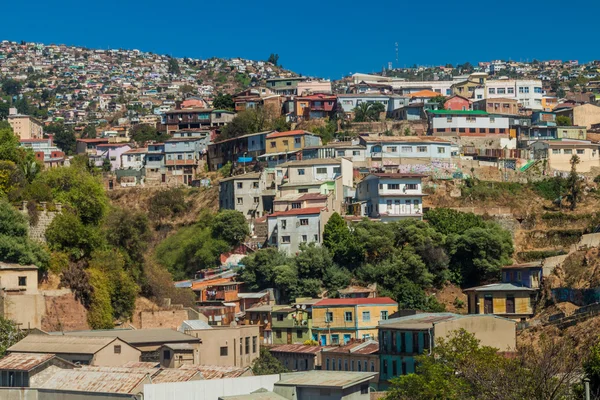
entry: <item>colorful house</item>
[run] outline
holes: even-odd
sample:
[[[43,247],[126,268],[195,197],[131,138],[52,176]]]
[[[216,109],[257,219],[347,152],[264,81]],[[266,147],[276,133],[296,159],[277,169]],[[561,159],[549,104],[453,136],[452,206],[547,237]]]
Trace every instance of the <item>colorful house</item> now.
[[[522,264],[504,267],[502,270],[502,282],[498,283],[465,289],[464,292],[468,297],[468,310],[469,314],[492,314],[512,319],[517,319],[524,320],[530,317],[534,314],[534,306],[539,289],[542,277],[542,265],[538,262]]]
[[[398,305],[394,300],[388,297],[378,297],[376,298],[359,298],[325,299],[320,301],[313,305],[313,338],[319,341],[322,346],[329,345],[347,344],[352,339],[368,339],[376,337],[378,323],[382,320],[387,320],[388,316],[397,311]]]
[[[298,304],[295,306],[291,306],[275,310],[271,313],[273,337],[273,345],[296,344],[302,344],[306,341],[312,339],[312,308],[303,304]]]
[[[313,146],[320,146],[322,143],[320,137],[312,133],[301,130],[293,130],[295,131],[275,132],[266,136],[266,154],[259,156],[258,159],[266,159],[271,167],[283,162],[299,159],[301,156],[301,150],[306,147]]]
[[[460,95],[454,95],[446,99],[444,103],[444,108],[447,110],[471,110],[471,101],[467,98]]]

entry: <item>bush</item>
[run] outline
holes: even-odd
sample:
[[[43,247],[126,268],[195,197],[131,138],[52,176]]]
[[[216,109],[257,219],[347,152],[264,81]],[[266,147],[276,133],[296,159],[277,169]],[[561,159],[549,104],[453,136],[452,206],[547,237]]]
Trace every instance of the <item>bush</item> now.
[[[529,251],[521,252],[517,253],[517,257],[524,262],[530,262],[544,259],[550,257],[567,254],[564,250],[546,250],[544,251]]]
[[[172,188],[174,189],[160,190],[150,198],[149,207],[149,214],[152,219],[170,218],[179,215],[185,211],[187,205],[185,199],[185,194],[182,188]]]
[[[497,199],[515,196],[521,193],[523,189],[522,184],[511,182],[495,182],[481,181],[477,179],[466,178],[461,189],[463,198],[471,198],[477,200]]]
[[[567,180],[561,177],[557,176],[557,177],[545,179],[540,181],[534,182],[531,185],[532,190],[542,197],[547,200],[553,201],[557,199],[562,195],[567,193]]]

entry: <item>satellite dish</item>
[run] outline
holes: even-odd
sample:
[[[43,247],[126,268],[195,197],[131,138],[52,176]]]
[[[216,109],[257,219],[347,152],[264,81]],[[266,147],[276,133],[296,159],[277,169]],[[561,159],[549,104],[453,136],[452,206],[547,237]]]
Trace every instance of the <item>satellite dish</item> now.
[[[296,304],[296,308],[299,309],[300,309],[301,306],[298,304]]]
[[[306,309],[306,305],[304,304],[300,307],[304,310]]]
[[[266,318],[264,321],[264,324],[268,324],[269,322]]]

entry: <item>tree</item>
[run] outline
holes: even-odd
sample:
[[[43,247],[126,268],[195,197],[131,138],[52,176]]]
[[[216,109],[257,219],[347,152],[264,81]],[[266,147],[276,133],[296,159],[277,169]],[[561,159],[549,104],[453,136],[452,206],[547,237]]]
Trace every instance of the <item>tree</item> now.
[[[271,63],[275,66],[278,66],[279,55],[274,53],[271,53],[267,61],[267,62]]]
[[[25,149],[20,146],[19,138],[14,133],[10,125],[7,127],[0,123],[0,160],[14,163],[30,183],[41,169],[41,167],[35,157],[34,152],[30,149]],[[38,165],[32,169],[31,165],[35,164]]]
[[[235,103],[231,94],[223,94],[219,93],[215,98],[213,101],[213,108],[218,109],[227,110],[231,110],[232,112],[235,108]]]
[[[268,348],[264,347],[260,347],[260,356],[253,362],[252,367],[252,371],[255,376],[262,375],[279,374],[289,372],[281,363],[279,360],[272,355]]]
[[[0,261],[8,263],[15,263],[23,265],[36,265],[42,273],[45,271],[49,264],[49,255],[40,245],[30,239],[28,235],[28,222],[26,216],[21,213],[12,206],[9,202],[4,199],[0,199]]]
[[[74,133],[71,128],[67,128],[61,123],[53,123],[44,128],[45,132],[49,134],[53,134],[53,140],[57,147],[58,147],[68,155],[73,155],[76,150],[76,138]]]
[[[556,116],[556,124],[559,126],[572,126],[572,122],[570,117],[561,115],[557,115],[559,116]]]
[[[581,180],[577,173],[577,166],[580,162],[580,158],[574,154],[571,158],[570,162],[571,166],[571,170],[569,175],[567,179],[567,186],[568,192],[566,197],[570,204],[570,210],[573,211],[576,209],[577,205],[582,199],[582,195]]]
[[[591,347],[588,359],[583,363],[583,369],[585,373],[586,378],[590,379],[590,390],[592,398],[596,399],[600,397],[600,343],[598,343]]]
[[[3,357],[6,353],[8,348],[20,341],[27,336],[27,332],[19,329],[16,323],[11,320],[5,318],[0,315],[0,357]]]
[[[380,119],[380,114],[385,111],[385,106],[380,103],[369,103],[363,102],[354,109],[355,117],[354,122],[363,122],[376,121]]]
[[[99,229],[93,225],[85,225],[78,216],[69,211],[65,211],[55,217],[49,226],[46,231],[46,239],[51,250],[61,252],[68,254],[71,259],[75,261],[91,256],[92,252],[104,246],[104,239]]]
[[[176,59],[171,57],[168,61],[168,72],[169,74],[178,75],[181,73],[179,65],[177,60]]]
[[[170,189],[160,190],[151,197],[149,203],[149,215],[151,219],[156,220],[163,218],[171,218],[179,215],[186,210],[187,204],[185,200],[185,192],[180,188],[172,188]]]
[[[248,109],[240,112],[235,116],[231,122],[222,129],[220,136],[223,139],[231,138],[243,135],[249,133],[254,133],[266,130],[276,118],[275,113],[272,113],[270,109],[266,109],[263,107],[257,107],[259,108]]]
[[[439,95],[430,99],[430,103],[437,104],[438,106],[438,110],[444,110],[445,108],[446,97],[441,95]]]
[[[336,212],[334,212],[324,227],[323,238],[323,244],[331,253],[334,261],[339,265],[343,265],[349,268],[354,268],[358,266],[362,259],[362,247],[354,239],[347,224],[341,216]]]
[[[437,302],[434,296],[428,296],[420,286],[410,281],[406,281],[398,286],[398,292],[392,296],[398,303],[398,309],[405,309],[432,312],[439,312],[444,311],[445,307]]]
[[[10,108],[10,104],[7,102],[0,100],[0,120],[4,120],[8,117]]]
[[[250,233],[248,223],[241,212],[233,210],[221,210],[214,218],[212,222],[212,230],[216,237],[225,241],[233,247],[235,247],[242,243]]]
[[[85,127],[81,134],[81,138],[84,138],[93,139],[97,137],[95,126],[90,124]]]
[[[152,141],[158,142],[162,142],[170,138],[170,135],[162,132],[157,131],[155,127],[145,124],[137,124],[132,128],[130,133],[131,139],[139,145],[143,145],[147,142]]]
[[[22,85],[18,81],[11,79],[6,79],[2,84],[2,91],[6,94],[10,96],[14,96],[18,95],[21,91]]]
[[[471,213],[465,213],[447,208],[435,208],[429,210],[425,213],[424,218],[435,230],[445,235],[454,234],[460,234],[471,228],[478,227],[485,228],[485,222],[482,217]]]

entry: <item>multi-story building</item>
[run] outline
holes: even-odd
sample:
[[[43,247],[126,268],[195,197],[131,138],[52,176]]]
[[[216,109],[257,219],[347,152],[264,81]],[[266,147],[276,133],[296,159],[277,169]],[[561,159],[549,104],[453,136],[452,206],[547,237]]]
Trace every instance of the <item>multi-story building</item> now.
[[[121,154],[121,164],[120,168],[116,170],[116,175],[121,186],[133,186],[145,183],[144,182],[145,172],[145,163],[148,150],[147,148],[137,148],[124,152],[126,153]]]
[[[376,337],[378,323],[382,320],[387,320],[389,315],[397,311],[398,305],[394,300],[388,297],[378,297],[374,298],[359,298],[325,299],[313,304],[313,333],[317,333],[321,346],[346,344],[353,339],[370,339]]]
[[[330,142],[325,145],[304,148],[302,152],[302,160],[333,158],[339,158],[343,157],[351,160],[354,166],[364,166],[360,163],[365,163],[366,159],[365,153],[367,149],[365,145],[358,144],[358,141],[354,142],[346,141],[342,141],[338,142]]]
[[[307,120],[321,118],[331,117],[336,112],[337,102],[337,96],[330,94],[311,94],[313,95],[300,96],[296,97],[287,104],[293,109],[287,111],[295,115],[297,121]]]
[[[38,120],[30,116],[26,115],[21,115],[16,113],[16,109],[11,109],[12,113],[8,115],[7,119],[14,132],[21,140],[26,139],[43,139],[43,124]]]
[[[132,149],[129,144],[121,143],[107,143],[105,144],[98,144],[96,147],[96,155],[90,155],[90,163],[92,163],[96,166],[99,167],[103,166],[104,160],[109,159],[111,166],[111,172],[121,168],[121,155]]]
[[[191,137],[174,137],[164,142],[164,154],[165,152],[164,164],[168,173],[184,184],[190,184],[195,177],[200,163],[203,162],[203,155],[205,147],[202,145],[203,139]]]
[[[282,345],[277,345],[269,349],[272,355],[281,362],[282,365],[287,369],[294,372],[299,371],[309,371],[317,369],[321,369],[321,346],[315,345],[293,344],[284,344]]]
[[[450,141],[439,137],[427,136],[406,136],[402,137],[392,136],[368,136],[366,137],[360,137],[360,143],[366,147],[365,155],[367,166],[384,168],[388,165],[395,166],[408,163],[412,160],[429,160],[450,161],[452,154],[452,145]]]
[[[301,130],[293,130],[295,131],[275,132],[267,135],[266,140],[266,153],[257,158],[266,160],[271,168],[272,167],[283,162],[299,159],[299,155],[303,148],[311,146],[318,146],[322,144],[320,137],[312,133]]]
[[[309,340],[313,340],[312,331],[312,304],[301,304],[299,303],[294,306],[284,307],[272,311],[273,345],[292,344],[301,344]]]
[[[276,193],[275,175],[274,171],[266,170],[262,172],[254,172],[222,179],[219,183],[219,205],[220,209],[230,209],[239,211],[248,219],[254,219],[265,215],[273,211],[273,203]]]
[[[379,347],[379,343],[375,340],[370,339],[366,340],[354,339],[344,345],[327,347],[322,348],[321,360],[322,370],[337,371],[366,372],[370,372],[379,373],[380,364],[378,355]],[[378,382],[378,375],[376,375],[373,380]]]
[[[319,93],[332,93],[332,88],[330,80],[314,80],[311,79],[307,80],[298,82],[297,87],[297,94],[300,96],[304,96]]]
[[[242,164],[249,158],[253,163],[259,156],[265,154],[266,150],[266,139],[268,135],[277,131],[265,131],[263,132],[253,133],[218,141],[215,143],[208,145],[208,156],[209,170],[216,171],[228,162]]]
[[[584,126],[588,129],[591,129],[593,125],[600,123],[600,107],[593,104],[571,105],[573,104],[560,104],[554,108],[554,111],[557,115],[569,117],[573,125],[580,126]]]
[[[428,112],[429,126],[429,134],[439,136],[457,136],[468,134],[492,134],[509,135],[509,116],[488,114],[487,112],[478,110],[473,111],[451,110],[434,110]]]
[[[477,100],[473,104],[473,110],[484,111],[491,114],[518,115],[520,107],[517,99],[511,98],[492,98],[488,99]]]
[[[468,296],[468,314],[492,314],[516,320],[524,320],[534,315],[534,307],[540,287],[542,276],[542,265],[538,262],[502,267],[502,282],[469,288],[462,291]]]
[[[535,110],[542,110],[542,100],[544,93],[541,80],[526,80],[504,79],[499,79],[495,80],[487,80],[485,86],[485,99],[502,98],[515,98],[521,105],[524,108]]]
[[[191,108],[189,109],[184,109],[172,110],[165,112],[166,118],[166,127],[167,133],[187,129],[206,129],[222,127],[230,122],[234,118],[235,113],[230,111],[201,108]]]
[[[235,105],[235,111],[239,112],[251,109],[255,109],[262,106],[266,112],[271,116],[276,116],[281,115],[282,101],[282,97],[279,95],[274,93],[269,89],[265,87],[252,87],[234,95],[233,97]]]
[[[31,149],[35,154],[36,158],[46,166],[50,167],[62,165],[64,164],[65,156],[64,152],[54,145],[51,138],[47,138],[43,139],[20,139],[20,147]]]
[[[249,367],[259,356],[261,343],[259,333],[259,327],[256,325],[233,325],[229,326],[214,326],[210,329],[184,330],[185,334],[201,339],[199,346],[199,365],[206,365],[228,367]]]
[[[411,218],[422,219],[423,213],[423,197],[425,196],[422,191],[422,179],[424,175],[414,174],[384,173],[373,173],[364,178],[357,186],[356,193],[356,204],[352,206],[357,208],[361,216],[367,216],[373,218],[378,218],[385,222],[390,222],[402,219]]]
[[[291,95],[298,95],[298,84],[303,81],[307,80],[307,78],[299,77],[284,77],[280,78],[271,78],[266,80],[266,87],[274,93],[280,95],[290,96]]]
[[[533,142],[529,147],[535,160],[546,160],[548,169],[566,172],[571,170],[571,158],[576,154],[580,161],[577,165],[577,171],[582,173],[589,172],[594,168],[600,167],[600,146],[590,141],[582,140],[564,139],[560,140],[546,140]],[[558,127],[559,130],[564,127]]]
[[[516,325],[514,321],[490,315],[484,316],[461,315],[449,313],[418,313],[413,315],[381,321],[378,327],[379,350],[380,366],[379,372],[380,382],[386,387],[390,379],[415,372],[415,356],[430,354],[438,338],[446,338],[455,331],[463,329],[472,334],[479,340],[481,345],[494,347],[503,352],[515,351],[516,345]]]
[[[322,243],[324,227],[333,211],[325,208],[317,207],[300,209],[293,209],[281,212],[277,212],[267,215],[267,226],[268,244],[275,246],[281,251],[289,255],[296,254],[300,249],[301,244],[307,244],[314,243],[318,245]]]
[[[363,103],[371,104],[374,103],[378,103],[383,104],[385,108],[386,116],[390,117],[395,110],[408,105],[410,100],[409,96],[403,96],[391,94],[373,93],[358,93],[354,94],[338,94],[338,102],[346,115],[351,115],[358,106]]]

